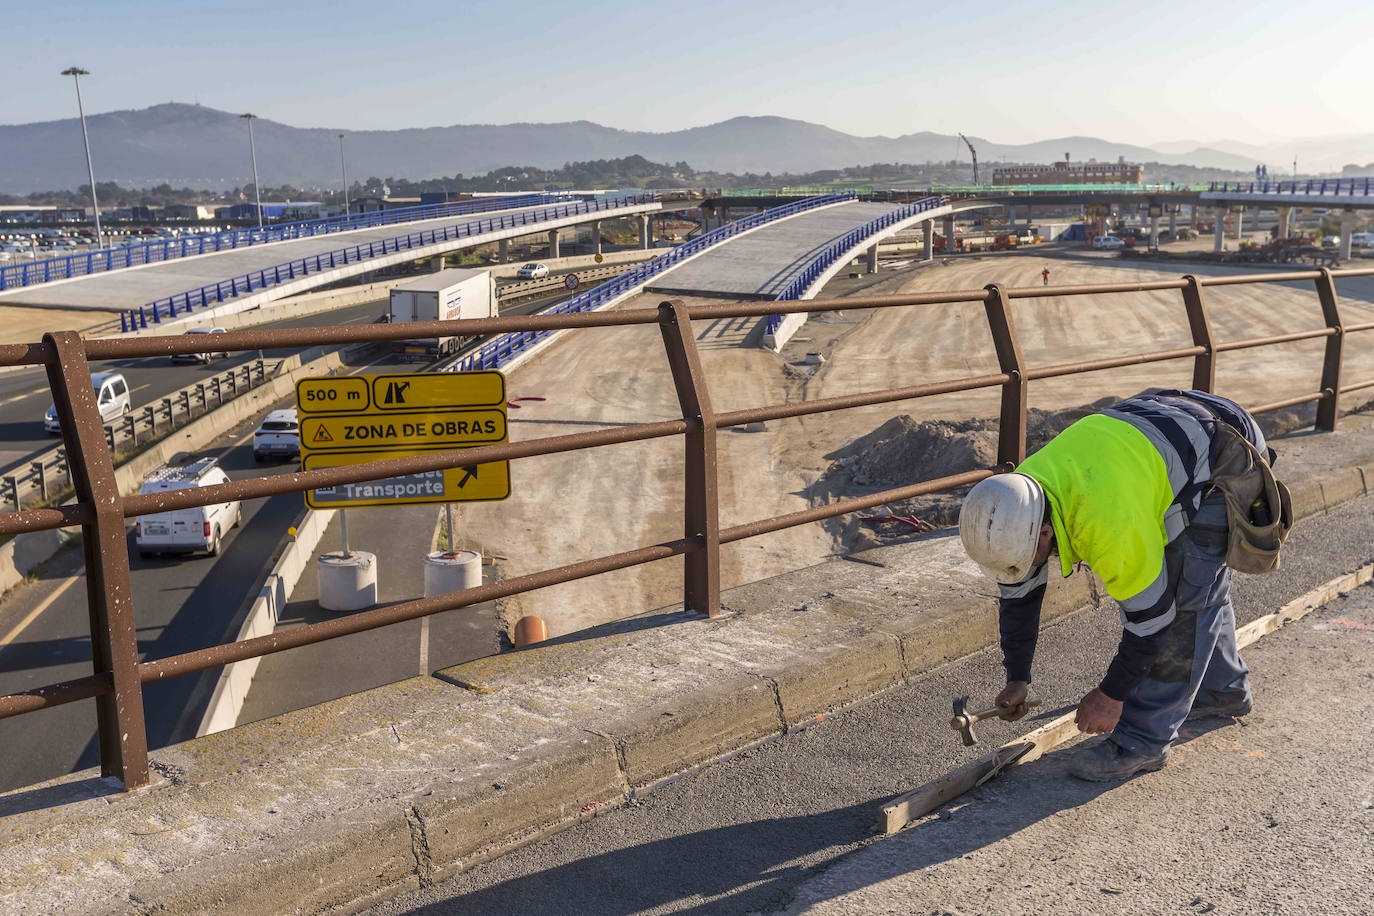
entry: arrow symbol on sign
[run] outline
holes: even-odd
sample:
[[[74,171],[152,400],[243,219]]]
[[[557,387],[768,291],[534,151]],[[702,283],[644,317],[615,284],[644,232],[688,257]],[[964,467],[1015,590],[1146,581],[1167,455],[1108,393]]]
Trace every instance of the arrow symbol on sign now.
[[[476,477],[478,473],[478,466],[465,466],[461,469],[465,472],[465,476],[459,481],[457,485],[460,489],[463,488],[468,481]]]

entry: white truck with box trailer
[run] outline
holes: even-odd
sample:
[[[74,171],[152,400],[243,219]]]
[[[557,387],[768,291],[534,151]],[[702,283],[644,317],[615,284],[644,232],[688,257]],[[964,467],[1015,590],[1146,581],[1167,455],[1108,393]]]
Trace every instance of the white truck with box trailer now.
[[[495,317],[499,314],[494,278],[486,270],[446,269],[393,288],[390,293],[389,322],[443,321]],[[451,354],[456,350],[461,338],[456,336],[395,341],[391,350],[403,359],[432,360]]]

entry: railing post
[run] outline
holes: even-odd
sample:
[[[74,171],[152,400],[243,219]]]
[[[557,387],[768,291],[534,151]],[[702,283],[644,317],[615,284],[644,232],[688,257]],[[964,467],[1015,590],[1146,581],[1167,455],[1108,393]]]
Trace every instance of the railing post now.
[[[119,777],[127,790],[149,783],[146,733],[141,688],[137,667],[138,655],[124,517],[111,455],[102,442],[102,427],[83,344],[76,332],[45,333],[44,342],[55,354],[47,365],[47,372],[69,459],[68,466],[78,502],[94,509],[93,520],[82,525],[94,673],[112,675],[113,692],[96,697],[102,775]]]
[[[984,287],[988,294],[985,300],[985,310],[1001,372],[1009,375],[1009,380],[1003,384],[999,420],[998,463],[1020,465],[1026,454],[1027,402],[1028,386],[1023,359],[1007,304],[1007,298],[1000,284],[990,284]]]
[[[1202,346],[1206,351],[1195,358],[1192,389],[1210,392],[1215,390],[1215,342],[1203,298],[1200,282],[1196,276],[1188,275],[1183,278],[1187,284],[1182,291],[1194,345]]]
[[[684,537],[695,544],[684,556],[684,608],[715,617],[720,613],[720,551],[718,505],[716,431],[713,413],[687,309],[679,299],[659,304],[660,327],[671,372],[684,418],[693,427],[685,435],[684,504]]]
[[[1335,331],[1326,341],[1321,382],[1323,397],[1318,404],[1316,419],[1316,429],[1329,432],[1334,430],[1338,421],[1342,370],[1344,330],[1332,274],[1329,268],[1321,268],[1316,285],[1326,325]]]
[[[48,498],[48,490],[45,467],[42,460],[31,462],[31,468],[35,475],[40,498],[42,502],[46,503]]]

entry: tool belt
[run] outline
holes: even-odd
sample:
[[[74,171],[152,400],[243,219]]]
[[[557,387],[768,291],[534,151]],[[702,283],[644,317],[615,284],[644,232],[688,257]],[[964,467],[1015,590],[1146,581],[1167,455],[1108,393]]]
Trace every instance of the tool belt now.
[[[1288,488],[1274,476],[1268,456],[1263,454],[1242,434],[1226,423],[1218,421],[1212,445],[1212,488],[1224,494],[1228,521],[1226,543],[1227,548],[1226,563],[1234,570],[1255,574],[1271,572],[1279,568],[1281,548],[1293,525],[1291,498]]]

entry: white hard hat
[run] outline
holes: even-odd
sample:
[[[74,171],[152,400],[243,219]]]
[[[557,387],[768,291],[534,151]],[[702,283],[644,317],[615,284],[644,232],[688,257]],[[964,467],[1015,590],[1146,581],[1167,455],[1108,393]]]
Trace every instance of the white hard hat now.
[[[1027,475],[1019,473],[1004,473],[988,478],[975,485],[965,498],[959,516],[960,537],[968,554],[989,575],[1001,583],[1010,584],[1022,581],[1030,574],[1044,517],[1045,495],[1039,483]]]

